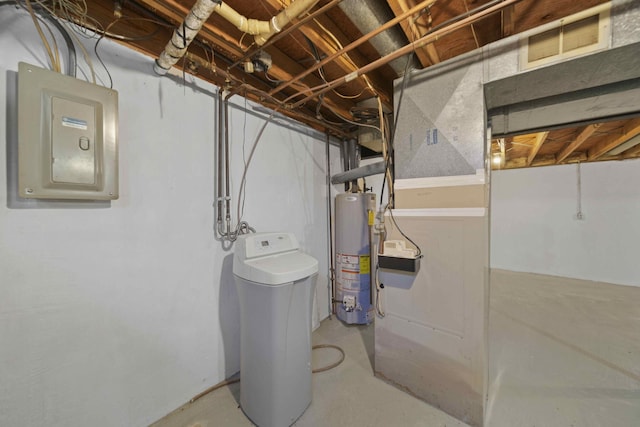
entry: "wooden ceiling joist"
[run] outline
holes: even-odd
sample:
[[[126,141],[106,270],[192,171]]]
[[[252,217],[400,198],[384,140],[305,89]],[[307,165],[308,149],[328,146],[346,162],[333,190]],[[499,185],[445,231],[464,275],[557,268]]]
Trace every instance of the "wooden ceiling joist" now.
[[[563,150],[557,156],[556,160],[556,164],[560,164],[562,162],[577,149],[587,141],[587,140],[602,124],[592,124],[585,127],[575,139]]]
[[[206,22],[185,59],[175,66],[240,95],[246,96],[271,108],[279,107],[283,114],[298,117],[307,124],[333,132],[354,130],[350,124],[335,125],[336,117],[351,118],[352,108],[369,95],[368,84],[372,85],[384,103],[391,107],[393,95],[393,81],[400,76],[388,63],[412,52],[425,68],[510,35],[553,21],[607,1],[603,0],[538,0],[385,0],[395,16],[363,36],[343,9],[335,6],[342,0],[319,0],[308,12],[296,17],[261,48],[252,43],[253,37],[244,33],[215,12]],[[177,27],[181,24],[196,0],[138,0],[122,3],[123,18],[111,29],[114,18],[114,0],[87,0],[87,15],[101,26],[122,37],[121,42],[154,58],[158,56]],[[607,155],[618,140],[602,137],[623,125],[611,126],[592,136],[595,126],[582,129],[577,139],[565,146],[565,136],[552,131],[508,148],[506,155],[533,166],[551,161],[550,153],[556,154],[555,163],[566,163],[587,153],[590,159],[597,160],[637,156],[635,148],[613,156]],[[238,0],[224,0],[227,5],[248,18],[266,21],[296,0],[263,0],[257,3]],[[374,36],[400,25],[409,43],[382,57],[369,42]],[[261,49],[271,56],[272,64],[267,74],[261,71],[251,73],[242,66]],[[374,13],[363,0],[361,13]],[[624,133],[629,138],[635,129],[625,128]]]
[[[333,47],[331,43],[326,40],[327,37],[319,26],[315,25],[310,25],[300,30],[304,35],[327,56],[335,54],[340,48]],[[346,55],[339,55],[334,62],[341,70],[343,74],[348,74],[367,63],[367,61],[357,51],[353,51]],[[371,73],[367,76],[376,94],[380,95],[387,108],[392,106],[392,100],[387,96],[388,91],[377,73]],[[327,22],[321,25],[333,34],[332,35],[340,40],[345,40],[346,38],[334,24]],[[360,91],[366,91],[367,85],[360,81]],[[363,99],[374,96],[374,93],[368,93]]]
[[[527,159],[526,166],[530,166],[540,149],[542,145],[548,137],[549,133],[548,131],[544,132],[541,132],[537,134],[536,133],[536,138],[534,144],[530,153]]]
[[[435,2],[435,0],[426,4],[423,9],[406,20],[402,21],[400,25],[408,39],[411,43],[424,35],[432,28],[432,24],[430,20],[429,9]],[[417,49],[415,53],[422,66],[425,67],[436,64],[440,62],[440,57],[434,44],[430,43],[425,46],[424,49]],[[396,16],[402,15],[416,5],[416,2],[412,0],[388,0],[387,2]]]
[[[625,159],[635,158],[640,157],[640,145],[636,145],[636,146],[626,151],[622,154],[622,158]]]
[[[622,132],[619,136],[612,135],[612,137],[599,142],[597,145],[592,147],[588,152],[588,159],[591,161],[595,160],[632,138],[640,134],[640,118],[627,122],[623,127]]]
[[[305,26],[302,26],[297,30],[310,40],[318,50],[326,56],[330,56],[342,48],[344,45],[349,43],[348,39],[337,26],[325,17],[318,17]],[[352,51],[348,55],[339,55],[332,63],[339,68],[343,74],[349,74],[359,67],[364,65],[367,61],[356,51]],[[380,95],[382,100],[388,107],[392,107],[392,101],[388,94],[389,90],[383,88],[382,79],[375,72],[369,74],[368,78],[375,92]],[[274,10],[278,10],[283,6],[281,0],[264,0],[265,4],[271,6]],[[367,86],[364,81],[360,81],[358,92],[362,92]],[[310,55],[310,59],[317,61],[319,60]],[[300,73],[305,70],[301,68]],[[369,94],[368,98],[374,95]],[[342,46],[335,46],[338,44]]]
[[[515,6],[509,6],[502,11],[502,37],[506,37],[510,36],[515,33],[514,14],[514,10]]]
[[[216,20],[214,16],[208,20],[199,33],[198,37],[218,50],[227,53],[232,61],[244,56],[244,52],[238,45],[236,39],[231,36],[232,25],[220,18]],[[272,58],[273,64],[269,71],[273,78],[282,81],[290,80],[295,75],[302,73],[306,68],[296,62],[287,54],[274,46],[271,46],[268,51]],[[170,20],[176,22],[181,22],[189,11],[187,7],[173,0],[139,0],[141,4],[154,9]],[[346,117],[350,117],[350,110],[354,103],[338,98],[326,97],[325,101],[334,111]],[[321,79],[312,75],[292,87],[303,91],[310,87],[318,86],[323,83]]]

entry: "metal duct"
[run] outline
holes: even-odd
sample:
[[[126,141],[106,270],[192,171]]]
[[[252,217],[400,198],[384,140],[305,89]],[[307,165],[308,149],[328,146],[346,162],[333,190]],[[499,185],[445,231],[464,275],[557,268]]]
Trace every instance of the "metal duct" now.
[[[385,1],[354,0],[344,0],[338,6],[349,18],[360,31],[361,33],[366,34],[378,28],[395,17],[395,16]],[[394,26],[376,36],[369,41],[382,57],[389,54],[408,44],[408,40],[402,31],[398,26]],[[399,76],[403,76],[406,66],[406,58],[401,58],[390,62],[389,64]],[[416,57],[412,57],[412,68],[420,68],[415,58]]]
[[[356,139],[350,139],[344,140],[341,146],[341,154],[343,162],[344,170],[346,172],[359,167],[360,155],[359,147],[357,143]],[[357,178],[354,178],[349,182],[345,180],[340,182],[345,182],[345,191],[357,191]]]
[[[344,183],[352,181],[357,181],[357,179],[362,178],[373,175],[385,173],[385,161],[379,162],[351,169],[347,171],[336,174],[331,177],[331,184],[337,184]]]

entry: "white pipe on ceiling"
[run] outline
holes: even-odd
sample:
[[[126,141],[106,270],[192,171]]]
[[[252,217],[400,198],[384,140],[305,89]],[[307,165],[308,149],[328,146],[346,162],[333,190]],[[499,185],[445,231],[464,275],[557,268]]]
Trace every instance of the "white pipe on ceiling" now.
[[[183,57],[191,43],[212,13],[215,12],[234,25],[241,31],[254,36],[256,43],[261,46],[272,36],[277,33],[293,19],[304,13],[316,4],[319,0],[296,0],[279,13],[267,21],[249,19],[240,14],[221,0],[197,0],[181,25],[175,29],[172,37],[161,54],[155,62],[154,70],[157,74],[164,75]]]

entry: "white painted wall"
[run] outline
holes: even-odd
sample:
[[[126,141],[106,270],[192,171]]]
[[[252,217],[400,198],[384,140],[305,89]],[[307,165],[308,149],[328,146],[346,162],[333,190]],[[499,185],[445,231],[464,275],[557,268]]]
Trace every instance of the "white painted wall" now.
[[[640,160],[591,163],[581,165],[582,189],[582,209],[584,220],[577,220],[577,165],[556,166],[491,172],[491,268],[544,274],[635,286],[640,286],[640,264],[637,259],[640,252],[640,172]]]
[[[188,76],[186,86],[177,78],[152,76],[152,60],[103,39],[99,47],[119,92],[120,200],[90,205],[17,200],[14,174],[16,165],[15,92],[18,60],[46,66],[43,48],[27,15],[10,7],[0,7],[0,172],[0,228],[0,426],[145,426],[171,411],[201,391],[239,370],[239,308],[231,271],[231,252],[225,252],[214,238],[214,87]],[[315,321],[327,316],[325,142],[308,130],[301,132],[270,123],[260,143],[248,175],[245,217],[258,231],[287,230],[295,232],[303,248],[320,260]],[[251,145],[263,120],[234,107],[231,112],[234,190],[236,194],[242,170],[242,133],[245,118],[247,147]],[[339,170],[338,150],[332,150],[334,171]],[[106,80],[105,73],[93,59],[101,80]]]

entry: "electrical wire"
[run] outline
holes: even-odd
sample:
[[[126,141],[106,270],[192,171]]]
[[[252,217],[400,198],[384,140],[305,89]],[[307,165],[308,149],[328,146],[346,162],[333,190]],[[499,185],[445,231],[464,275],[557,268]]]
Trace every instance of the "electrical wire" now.
[[[318,63],[321,61],[321,57],[319,53],[315,44],[305,35],[304,37],[310,47],[312,51],[312,56],[314,60]],[[360,97],[369,87],[365,87],[365,88],[355,95],[344,95],[334,89],[331,91],[338,96],[344,99],[355,99]],[[318,73],[323,81],[328,84],[323,67],[318,67]],[[351,62],[352,66],[356,67],[355,64]],[[323,97],[323,95],[320,96]]]
[[[403,237],[415,246],[418,252],[417,253],[416,257],[418,258],[422,257],[422,252],[420,246],[414,242],[411,238],[406,235],[398,225],[393,214],[393,209],[392,209],[388,207],[387,210],[389,211],[390,217],[395,227]]]
[[[57,22],[70,30],[62,32],[66,37],[73,36],[78,45],[82,51],[85,61],[89,67],[91,74],[91,78],[94,84],[96,83],[96,75],[92,60],[82,42],[78,38],[77,34],[90,39],[99,36],[94,47],[94,51],[98,60],[104,68],[109,78],[111,89],[113,86],[113,80],[109,70],[100,56],[98,49],[99,44],[102,38],[106,36],[125,41],[133,41],[146,39],[155,36],[160,29],[161,24],[154,20],[143,18],[132,18],[126,17],[122,19],[119,18],[110,23],[106,30],[103,30],[100,23],[87,15],[87,6],[85,1],[58,0],[54,2],[52,7],[40,0],[35,0],[35,3],[52,17],[53,21]],[[109,33],[107,30],[119,20],[138,20],[154,22],[158,27],[151,33],[138,37],[132,37]],[[25,0],[28,9],[31,5],[31,0]],[[90,35],[85,30],[90,30],[94,33]],[[73,45],[73,41],[67,41],[67,44]],[[73,54],[75,59],[75,49]],[[74,68],[76,67],[74,58]],[[55,38],[53,40],[55,44]]]
[[[332,47],[337,51],[344,49],[343,45],[333,33],[323,25],[316,19],[312,20],[324,31],[335,44],[336,45]],[[374,96],[380,96],[376,90],[373,86],[370,80],[366,74],[363,74],[358,77],[362,77],[365,83],[367,88],[371,91]],[[354,71],[360,69],[357,65],[351,58],[348,53],[345,52],[343,56],[347,61],[354,69]],[[320,68],[319,71],[320,75],[327,85],[329,84],[323,76],[323,73]],[[334,89],[331,90],[339,96],[345,97]],[[317,61],[321,61],[318,56]],[[358,95],[359,97],[365,90]]]
[[[54,50],[51,46],[44,33],[37,17],[32,6],[31,0],[25,0],[27,10],[31,17],[35,27],[39,35],[44,46],[50,61],[51,66],[53,71],[61,72],[61,68],[59,58],[59,52],[57,48],[57,44],[55,38],[49,29],[50,34],[54,45]],[[46,25],[45,23],[45,27],[48,28]]]
[[[581,163],[577,162],[576,170],[577,200],[577,206],[576,219],[580,220],[584,220],[584,215],[582,211],[582,195],[581,172]]]
[[[356,126],[363,127],[371,128],[381,133],[381,129],[377,126],[369,124],[356,122],[348,119],[344,117],[338,112],[330,106],[328,104],[324,104],[327,109],[336,115],[336,117],[337,117],[345,122]],[[337,124],[339,123],[332,122],[328,122],[333,124]]]
[[[242,134],[242,157],[244,168],[247,168],[248,166],[246,158],[246,137],[247,115],[248,115],[247,108],[247,99],[244,95],[244,110]],[[245,202],[244,198],[246,193],[243,192],[243,198],[241,208],[243,214],[244,210]]]
[[[265,78],[271,82],[278,84],[279,84],[283,81],[281,80],[275,79],[270,76],[267,69],[266,71],[265,69],[264,74]]]
[[[270,115],[266,118],[257,135],[251,149],[248,157],[246,161],[242,176],[238,194],[237,213],[237,222],[239,228],[242,223],[249,225],[241,220],[244,215],[244,210],[246,194],[246,183],[247,173],[259,142],[268,124],[271,122],[282,107],[280,106],[276,106]],[[286,103],[291,97],[289,97],[282,103]],[[240,229],[236,229],[236,235],[239,230]]]
[[[246,194],[246,179],[249,166],[252,160],[259,142],[267,126],[273,119],[280,108],[281,107],[276,107],[270,115],[265,121],[261,127],[257,135],[250,151],[249,156],[245,165],[243,172],[238,195],[237,214],[237,223],[240,224],[244,213],[244,201]]]
[[[95,28],[92,30],[97,32],[99,36],[94,46],[94,52],[97,58],[105,70],[108,76],[110,84],[110,88],[113,88],[113,80],[108,68],[98,52],[99,43],[106,37],[112,38],[123,41],[139,41],[148,39],[154,37],[160,30],[161,26],[169,27],[169,26],[155,20],[146,18],[128,17],[124,16],[115,19],[110,23],[107,26],[103,31]],[[139,21],[152,22],[157,25],[157,28],[151,33],[140,36],[133,37],[114,34],[108,31],[116,24],[125,21]],[[184,72],[184,67],[183,68],[183,74]]]
[[[94,52],[96,56],[96,57],[106,72],[109,79],[109,88],[113,89],[113,79],[109,70],[105,63],[100,56],[99,52],[98,51],[98,47],[100,42],[104,37],[104,33],[99,37],[94,45]],[[114,21],[113,20],[112,24],[116,22]],[[107,29],[108,31],[108,26]]]

